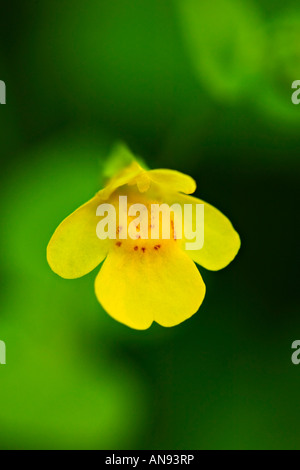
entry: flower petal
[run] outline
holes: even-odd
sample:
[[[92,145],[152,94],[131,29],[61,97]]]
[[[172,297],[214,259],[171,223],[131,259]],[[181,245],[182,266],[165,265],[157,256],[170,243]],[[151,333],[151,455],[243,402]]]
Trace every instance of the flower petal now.
[[[96,279],[95,286],[96,295],[105,310],[116,320],[134,329],[143,330],[149,328],[154,320],[164,327],[170,327],[179,324],[197,312],[205,296],[205,285],[199,272],[192,260],[178,247],[163,247],[157,250],[137,251],[130,251],[122,247],[111,250]]]
[[[128,181],[129,186],[137,185],[138,189],[141,193],[148,191],[151,186],[162,193],[169,192],[181,192],[187,194],[193,193],[196,189],[196,183],[193,178],[187,175],[182,173],[175,170],[163,169],[154,170],[142,171],[129,182]]]
[[[197,204],[204,204],[204,244],[201,250],[187,250],[186,253],[198,264],[209,270],[216,271],[224,268],[234,259],[238,252],[241,244],[239,235],[235,230],[230,221],[226,216],[213,206],[195,197],[182,195],[175,195],[171,198],[172,203],[189,204],[193,204],[193,224],[192,228],[195,232],[196,227],[195,208]],[[185,243],[182,244],[184,249]]]
[[[96,216],[96,210],[101,201],[100,196],[96,196],[80,207],[63,221],[55,231],[47,247],[47,260],[52,270],[63,278],[71,279],[80,277],[90,272],[105,258],[110,244],[110,240],[101,240],[97,237],[96,230],[97,223],[99,219]]]
[[[195,192],[196,188],[196,183],[194,179],[188,175],[175,170],[164,169],[148,170],[147,174],[151,180],[155,183],[163,186],[166,191],[181,192],[185,194],[191,194]]]
[[[100,190],[98,194],[103,200],[107,200],[115,190],[124,185],[129,184],[133,181],[135,182],[135,180],[140,174],[144,174],[145,172],[141,166],[134,160],[130,165],[126,167],[110,180],[108,182],[104,189]]]

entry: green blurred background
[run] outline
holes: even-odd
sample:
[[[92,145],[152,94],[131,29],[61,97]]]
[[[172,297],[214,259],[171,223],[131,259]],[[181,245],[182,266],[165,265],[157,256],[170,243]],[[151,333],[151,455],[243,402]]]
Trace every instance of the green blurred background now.
[[[300,412],[299,403],[300,367],[291,363],[291,343],[299,337],[298,279],[296,219],[298,215],[297,199],[299,183],[300,107],[291,104],[291,83],[300,78],[300,7],[298,1],[260,0],[51,0],[1,1],[0,25],[0,79],[7,83],[7,104],[0,106],[1,196],[0,337],[7,345],[7,365],[0,365],[0,449],[300,449]],[[179,326],[168,330],[155,325],[145,332],[136,332],[112,320],[97,302],[92,288],[97,271],[76,281],[66,281],[56,276],[47,265],[45,255],[47,242],[60,221],[99,189],[106,156],[114,141],[122,139],[152,167],[174,168],[192,175],[198,182],[197,195],[225,212],[241,235],[242,247],[237,259],[225,270],[213,273],[200,269],[207,286],[207,296],[198,314]]]

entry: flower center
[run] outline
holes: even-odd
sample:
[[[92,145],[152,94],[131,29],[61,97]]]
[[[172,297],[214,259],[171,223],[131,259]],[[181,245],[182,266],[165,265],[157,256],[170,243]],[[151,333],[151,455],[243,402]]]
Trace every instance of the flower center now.
[[[114,202],[117,223],[116,230],[116,240],[114,241],[116,249],[125,249],[134,253],[145,254],[151,252],[159,252],[173,244],[177,239],[175,225],[175,215],[166,204],[162,204],[155,199],[147,199],[139,193],[138,197],[126,196],[127,200],[120,203],[119,196]]]

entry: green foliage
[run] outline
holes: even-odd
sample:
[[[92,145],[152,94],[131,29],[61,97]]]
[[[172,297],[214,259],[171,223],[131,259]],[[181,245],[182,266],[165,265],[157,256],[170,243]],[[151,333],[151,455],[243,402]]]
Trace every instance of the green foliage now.
[[[0,105],[1,211],[0,245],[0,337],[7,345],[7,365],[0,365],[0,448],[89,448],[208,449],[299,448],[299,367],[291,364],[291,344],[299,335],[297,243],[296,229],[299,186],[300,107],[291,104],[291,83],[299,78],[299,6],[297,1],[241,0],[89,0],[51,0],[18,2],[2,2],[0,22],[0,77],[7,85],[7,105]],[[107,316],[92,294],[95,273],[73,282],[60,279],[46,265],[46,244],[60,221],[100,189],[105,179],[130,158],[126,150],[117,150],[110,163],[105,159],[116,140],[125,142],[138,154],[144,155],[150,167],[175,168],[193,176],[198,182],[198,196],[220,208],[234,221],[243,241],[240,255],[230,270],[221,271],[216,278],[206,271],[202,275],[209,288],[201,312],[174,330],[156,327],[142,333],[130,330]]]

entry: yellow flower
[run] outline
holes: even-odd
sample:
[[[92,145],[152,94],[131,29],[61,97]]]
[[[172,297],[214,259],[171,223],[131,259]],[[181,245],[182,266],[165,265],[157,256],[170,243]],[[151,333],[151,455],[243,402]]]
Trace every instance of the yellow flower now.
[[[131,156],[131,163],[119,171],[108,182],[105,188],[101,190],[90,200],[80,207],[62,222],[54,233],[47,247],[47,259],[52,270],[63,278],[72,279],[83,276],[91,271],[104,261],[95,282],[96,295],[103,308],[116,320],[132,328],[143,330],[149,328],[154,321],[165,327],[169,327],[179,324],[197,312],[204,298],[206,287],[194,262],[210,270],[219,270],[228,265],[235,257],[240,247],[239,236],[228,219],[214,207],[189,195],[195,191],[197,183],[190,177],[174,170],[160,169],[147,171],[133,158],[127,149],[118,147],[114,155],[125,155],[127,159]],[[100,218],[95,213],[99,205],[108,203],[117,208],[119,196],[126,196],[129,203],[140,203],[148,207],[152,204],[191,204],[194,212],[197,204],[204,204],[204,245],[202,249],[193,251],[185,249],[185,239],[177,239],[174,232],[174,224],[171,219],[171,238],[155,240],[139,237],[135,240],[121,237],[122,227],[118,226],[116,239],[100,240],[95,231]],[[196,219],[192,217],[194,228]]]

